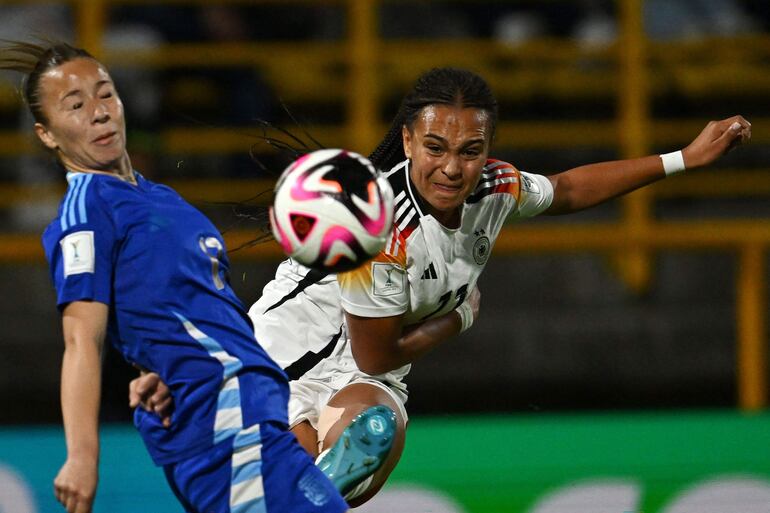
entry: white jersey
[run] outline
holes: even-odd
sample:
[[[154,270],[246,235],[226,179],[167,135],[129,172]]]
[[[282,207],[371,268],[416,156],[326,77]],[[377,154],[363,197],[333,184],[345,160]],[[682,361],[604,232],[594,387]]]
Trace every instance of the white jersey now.
[[[355,270],[334,276],[312,271],[289,259],[280,264],[275,279],[264,288],[262,297],[249,309],[257,339],[293,380],[306,376],[343,387],[351,378],[342,375],[357,371],[345,330],[343,310],[362,317],[385,317],[403,314],[405,324],[413,324],[445,314],[459,306],[477,283],[506,218],[535,216],[549,207],[553,197],[553,186],[545,176],[521,172],[506,162],[488,159],[476,190],[463,204],[460,228],[448,229],[425,211],[424,205],[409,178],[409,161],[402,162],[386,174],[396,195],[393,235],[383,251],[367,264]],[[410,370],[408,366],[379,377],[406,392],[400,380]]]

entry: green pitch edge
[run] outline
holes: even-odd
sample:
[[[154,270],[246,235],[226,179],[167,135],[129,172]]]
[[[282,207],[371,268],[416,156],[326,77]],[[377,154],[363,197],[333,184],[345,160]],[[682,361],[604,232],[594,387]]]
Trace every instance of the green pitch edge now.
[[[405,452],[391,479],[392,483],[418,483],[442,490],[460,503],[471,513],[525,512],[546,492],[577,481],[598,478],[628,479],[641,484],[643,512],[654,513],[673,495],[696,481],[722,474],[751,474],[770,477],[770,413],[747,415],[731,411],[715,412],[573,415],[544,415],[420,418],[410,419]]]

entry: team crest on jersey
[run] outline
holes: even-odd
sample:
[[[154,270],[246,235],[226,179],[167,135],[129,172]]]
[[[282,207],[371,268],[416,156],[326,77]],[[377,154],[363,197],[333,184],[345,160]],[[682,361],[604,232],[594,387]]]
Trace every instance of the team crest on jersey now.
[[[376,262],[372,264],[373,288],[373,294],[376,296],[388,296],[402,293],[405,289],[405,274],[403,268],[396,264]]]
[[[94,272],[95,264],[94,231],[79,231],[81,232],[72,233],[63,238],[60,242],[62,252],[64,277],[77,274]]]
[[[485,264],[488,259],[491,250],[489,238],[485,234],[485,229],[481,229],[473,233],[477,238],[474,244],[472,253],[475,262],[479,265]]]

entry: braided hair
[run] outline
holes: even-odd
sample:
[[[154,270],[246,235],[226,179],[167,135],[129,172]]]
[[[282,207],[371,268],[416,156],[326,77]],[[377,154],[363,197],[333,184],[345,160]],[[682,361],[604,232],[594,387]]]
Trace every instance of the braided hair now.
[[[40,98],[40,79],[43,74],[63,64],[78,58],[94,58],[90,53],[83,49],[61,42],[45,44],[37,44],[26,42],[8,41],[7,46],[0,48],[0,69],[19,72],[25,75],[22,90],[23,97],[36,122],[47,124],[48,121],[43,111]]]
[[[498,113],[497,102],[485,80],[476,73],[462,69],[446,67],[431,69],[419,77],[411,90],[403,99],[398,112],[385,136],[378,146],[368,157],[378,169],[386,171],[405,159],[402,140],[402,127],[406,126],[410,131],[422,109],[429,105],[453,105],[465,108],[477,108],[488,112],[491,126],[491,133],[494,134]]]

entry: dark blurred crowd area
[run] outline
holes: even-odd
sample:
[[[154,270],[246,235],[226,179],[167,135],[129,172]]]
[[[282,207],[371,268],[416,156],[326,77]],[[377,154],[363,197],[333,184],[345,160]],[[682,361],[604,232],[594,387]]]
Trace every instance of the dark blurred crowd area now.
[[[350,113],[343,94],[327,99],[282,98],[281,85],[255,65],[176,65],[172,59],[161,66],[107,62],[124,102],[133,165],[147,176],[158,180],[200,178],[274,178],[288,161],[287,155],[277,155],[260,140],[262,120],[302,133],[302,127],[340,124]],[[105,50],[151,51],[167,44],[234,43],[266,43],[287,42],[312,44],[346,39],[350,15],[347,2],[183,3],[116,3],[108,7],[103,43]],[[480,38],[515,46],[535,40],[568,39],[588,48],[612,44],[618,37],[619,2],[614,0],[422,1],[380,1],[377,32],[383,39],[432,40]],[[770,31],[770,3],[763,0],[646,0],[642,2],[645,29],[652,40],[692,40],[750,35]],[[0,33],[5,40],[56,39],[76,42],[75,13],[69,3],[21,3],[0,4]],[[535,94],[511,100],[499,94],[502,120],[545,119],[616,119],[619,104],[614,96],[574,99]],[[241,150],[186,155],[163,152],[162,130],[184,128],[226,128],[245,137]],[[754,98],[735,94],[728,108],[717,95],[693,100],[675,94],[653,99],[654,117],[717,117],[726,111],[760,115]],[[28,185],[51,184],[61,180],[61,173],[46,155],[0,155],[0,181]],[[32,120],[19,100],[20,76],[0,71],[0,131],[18,131],[31,137]],[[533,162],[536,169],[546,173],[576,163],[617,157],[605,149],[550,151],[516,153],[516,162]],[[0,214],[0,230],[34,231],[51,218],[55,206],[49,202],[14,206],[10,215]],[[408,85],[403,90],[380,91],[379,123],[386,124],[393,116]],[[328,72],[344,76],[345,70],[332,69]],[[280,74],[292,74],[291,63]],[[323,135],[310,133],[324,144]],[[363,153],[374,148],[352,148]],[[514,158],[504,152],[498,157]],[[292,77],[281,76],[284,83]]]
[[[282,104],[281,91],[254,66],[183,67],[170,63],[161,67],[126,66],[109,62],[126,107],[132,154],[144,172],[160,179],[170,175],[168,162],[159,161],[155,141],[159,128],[187,126],[255,128],[259,119],[287,125],[293,116],[306,123],[338,122],[345,116],[345,104]],[[309,43],[346,38],[348,16],[346,3],[267,2],[263,3],[182,4],[174,3],[110,5],[104,42],[106,49],[147,50],[174,43],[305,42]],[[585,46],[609,45],[617,38],[618,2],[612,0],[488,1],[381,1],[378,15],[379,33],[384,39],[486,38],[516,46],[538,38],[570,38]],[[770,3],[758,0],[647,0],[643,2],[645,30],[655,40],[690,40],[718,36],[741,36],[770,30]],[[75,41],[73,11],[67,4],[34,3],[0,5],[0,32],[6,40],[46,37]],[[231,155],[224,159],[203,159],[186,170],[189,175],[249,177],[260,171],[244,156]],[[18,88],[19,78],[7,72],[0,75],[0,86],[5,86],[0,103],[0,129],[28,128],[30,119],[8,92]],[[535,118],[552,103],[544,101],[508,106],[509,115]],[[380,93],[393,96],[381,121],[391,118],[403,91]],[[19,167],[12,162],[0,162],[0,177],[13,179]],[[29,180],[46,172],[38,169],[20,180]]]

